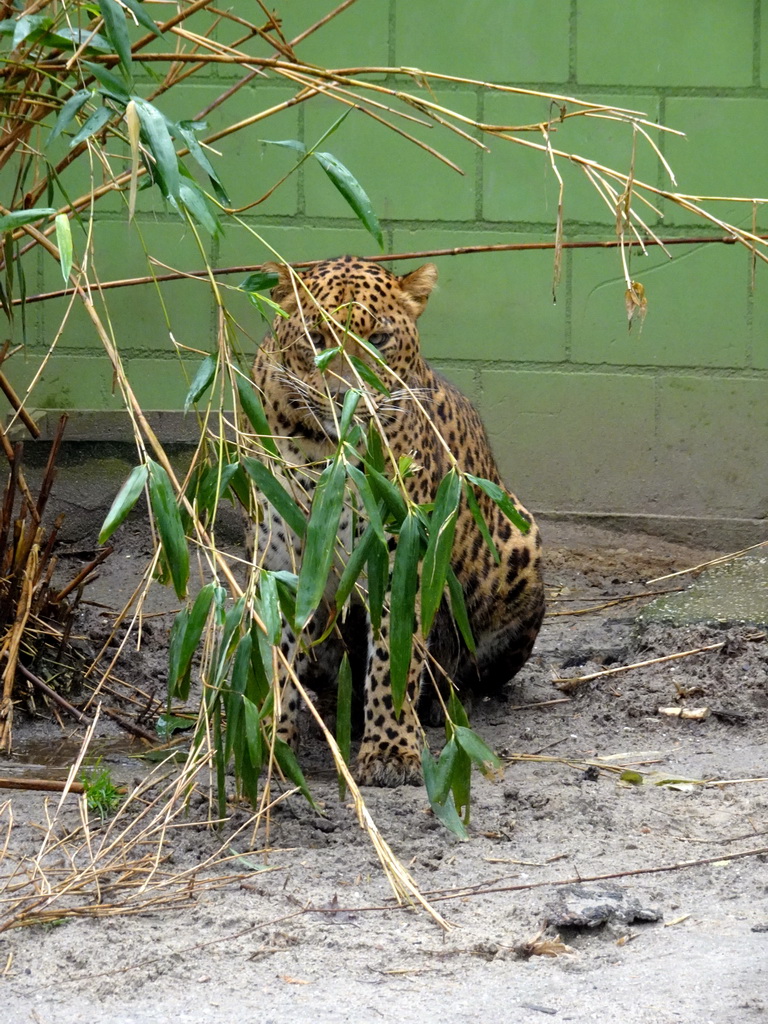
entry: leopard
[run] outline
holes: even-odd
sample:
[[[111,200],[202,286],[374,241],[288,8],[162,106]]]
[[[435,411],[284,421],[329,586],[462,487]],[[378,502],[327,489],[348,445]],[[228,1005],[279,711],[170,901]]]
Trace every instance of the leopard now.
[[[344,637],[362,667],[363,730],[353,774],[360,785],[386,787],[420,783],[424,734],[418,712],[436,670],[450,676],[460,695],[465,689],[497,696],[530,657],[545,612],[541,535],[534,517],[503,484],[484,426],[472,402],[457,388],[433,369],[422,356],[417,322],[437,281],[437,268],[430,262],[398,277],[375,261],[349,255],[317,262],[301,272],[281,263],[264,266],[278,278],[270,297],[281,309],[255,356],[251,377],[285,467],[280,479],[301,506],[308,510],[321,471],[333,458],[339,443],[339,424],[345,396],[353,388],[365,394],[355,414],[363,423],[375,419],[393,455],[409,459],[402,483],[409,499],[420,506],[433,502],[438,485],[452,467],[501,487],[523,521],[514,521],[486,491],[477,489],[476,501],[494,545],[493,552],[463,492],[459,505],[450,564],[461,587],[475,648],[471,654],[444,601],[424,642],[414,642],[405,699],[398,715],[388,675],[391,610],[386,601],[377,632],[366,615]],[[333,612],[335,588],[357,525],[352,510],[344,508],[339,527],[340,566],[329,577],[322,605],[301,638],[294,636],[284,618],[281,648],[302,681],[323,661],[313,646]],[[304,541],[265,500],[251,518],[248,557],[269,569],[299,571]],[[301,700],[288,675],[282,680],[278,736],[298,748]],[[387,387],[373,387],[360,375],[361,363],[370,368]],[[326,663],[326,675],[339,663],[339,642]],[[317,647],[327,649],[334,637],[327,637]]]

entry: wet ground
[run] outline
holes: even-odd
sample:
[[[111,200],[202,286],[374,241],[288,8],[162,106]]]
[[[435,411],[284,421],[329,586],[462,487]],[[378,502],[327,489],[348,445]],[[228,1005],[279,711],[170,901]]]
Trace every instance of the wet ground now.
[[[768,659],[765,548],[732,565],[696,575],[693,592],[659,594],[651,608],[647,594],[689,586],[692,576],[651,581],[719,554],[638,535],[550,525],[547,576],[549,611],[534,656],[500,701],[478,703],[472,725],[505,759],[504,778],[494,782],[475,776],[470,840],[462,843],[438,825],[420,788],[363,792],[369,811],[385,839],[451,928],[444,930],[427,913],[395,908],[377,855],[338,786],[321,739],[310,739],[304,752],[309,781],[323,814],[294,796],[273,809],[268,833],[235,832],[251,812],[235,804],[221,836],[203,825],[204,797],[193,796],[188,816],[167,847],[168,871],[193,871],[225,842],[245,858],[215,870],[227,883],[217,890],[195,885],[210,869],[189,876],[189,899],[177,909],[157,903],[138,916],[96,917],[97,894],[82,917],[0,933],[4,1019],[22,1024],[186,1022],[283,1021],[505,1022],[582,1021],[751,1023],[768,1019],[768,722]],[[18,725],[15,756],[0,764],[0,775],[38,773],[60,778],[79,746],[80,729],[67,737],[48,719]],[[28,873],[57,798],[34,792],[13,794],[0,819],[13,824],[3,864]],[[162,698],[168,615],[149,620],[141,649],[125,654],[117,670]],[[141,533],[128,530],[90,598],[113,608],[140,570],[145,553]],[[146,771],[128,756],[139,747],[101,717],[94,744],[124,784]],[[107,636],[108,610],[91,605],[85,616],[92,644]],[[57,827],[64,836],[81,827],[74,796],[60,811]],[[659,709],[707,712],[700,718],[672,717]],[[104,829],[94,820],[89,840],[94,850]],[[555,681],[587,677],[566,692]],[[54,851],[66,869],[68,845]],[[432,730],[429,742],[439,749],[441,730]],[[628,671],[612,671],[637,662],[654,662]]]

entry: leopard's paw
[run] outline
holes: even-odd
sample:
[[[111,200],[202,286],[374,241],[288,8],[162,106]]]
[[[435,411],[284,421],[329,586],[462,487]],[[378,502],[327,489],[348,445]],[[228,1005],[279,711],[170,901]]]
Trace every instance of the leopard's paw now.
[[[361,785],[393,788],[402,785],[420,785],[422,781],[421,759],[418,751],[409,748],[395,747],[382,750],[379,744],[368,744],[364,742],[361,747],[354,770],[356,781]]]

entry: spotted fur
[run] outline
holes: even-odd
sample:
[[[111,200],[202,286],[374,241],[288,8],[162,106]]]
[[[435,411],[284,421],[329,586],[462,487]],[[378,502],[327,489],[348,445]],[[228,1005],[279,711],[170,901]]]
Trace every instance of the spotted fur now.
[[[413,473],[405,481],[411,498],[419,504],[430,502],[451,465],[441,437],[464,470],[502,485],[484,429],[475,408],[456,388],[436,374],[421,357],[416,322],[438,277],[431,263],[399,278],[375,263],[348,256],[319,263],[298,279],[282,266],[273,296],[289,316],[277,319],[255,358],[253,379],[286,463],[295,470],[284,478],[296,499],[307,509],[318,475],[336,449],[338,416],[346,389],[361,385],[349,360],[339,353],[321,373],[315,361],[318,352],[336,345],[375,368],[387,384],[390,396],[366,388],[367,410],[362,400],[358,406],[364,421],[374,410],[394,454],[413,456]],[[501,558],[497,565],[463,498],[455,532],[452,566],[461,584],[478,653],[470,656],[444,608],[438,615],[427,642],[431,658],[415,643],[405,704],[399,719],[394,713],[389,678],[389,614],[386,608],[377,638],[366,625],[352,641],[364,664],[364,732],[355,768],[362,784],[395,785],[420,781],[421,730],[415,708],[433,657],[461,687],[498,692],[529,658],[544,611],[539,532],[529,513],[511,496],[518,509],[532,524],[523,535],[483,493],[477,498]],[[254,533],[255,557],[270,569],[296,569],[301,559],[301,542],[276,514],[265,508]],[[298,695],[289,683],[283,689],[280,733],[294,747],[298,742]],[[302,676],[311,672],[310,656],[285,627],[283,649]],[[351,550],[351,514],[345,511],[340,526],[338,551]],[[382,369],[354,336],[374,344],[387,364]],[[322,630],[328,617],[320,610],[309,629]],[[332,575],[324,598],[332,608],[336,576]]]

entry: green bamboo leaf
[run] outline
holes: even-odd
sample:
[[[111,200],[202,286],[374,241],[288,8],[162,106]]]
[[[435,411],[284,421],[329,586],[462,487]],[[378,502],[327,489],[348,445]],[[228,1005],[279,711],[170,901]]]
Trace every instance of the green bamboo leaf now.
[[[68,128],[80,110],[88,101],[92,96],[92,92],[87,89],[82,89],[77,91],[65,101],[60,110],[53,128],[50,133],[47,140],[46,145],[50,145],[60,134]]]
[[[471,630],[462,587],[453,569],[449,567],[447,574],[447,580],[452,616],[463,638],[468,650],[473,654],[476,650],[476,645]]]
[[[242,468],[238,462],[229,462],[220,467],[219,477],[218,497],[220,498],[226,493],[231,481],[238,473],[242,474]],[[218,470],[219,467],[211,467]]]
[[[350,354],[348,358],[363,381],[365,381],[369,386],[383,394],[386,397],[390,397],[391,393],[375,372],[362,360],[355,356]]]
[[[390,680],[395,713],[399,715],[405,697],[411,660],[415,625],[415,601],[418,582],[418,567],[421,550],[421,532],[418,517],[414,512],[409,511],[401,527],[392,570],[390,641]]]
[[[297,140],[268,140],[262,139],[257,141],[259,141],[263,144],[276,146],[285,148],[289,148],[303,155],[306,155],[307,149],[303,143]]]
[[[202,636],[217,588],[214,583],[209,583],[200,590],[191,608],[184,608],[177,615],[172,626],[169,647],[168,699],[176,698],[186,700],[189,694],[192,659]]]
[[[294,752],[283,740],[276,738],[274,745],[275,759],[285,776],[297,786],[305,798],[315,810],[319,810],[307,786],[305,779],[296,759]]]
[[[184,180],[180,180],[178,188],[178,199],[195,220],[215,238],[220,232],[220,224],[217,216],[213,213],[206,200],[202,191],[196,182],[187,179],[185,174]],[[177,170],[184,174],[184,167],[180,167],[177,160]],[[171,201],[175,201],[175,196],[170,196]]]
[[[245,596],[242,596],[225,615],[215,652],[212,660],[213,670],[211,677],[213,683],[208,689],[212,691],[220,687],[225,677],[228,664],[239,643],[239,628],[242,624],[245,608]]]
[[[247,476],[241,465],[237,464],[234,472],[228,482],[230,493],[230,498],[236,499],[235,504],[239,503],[244,508],[248,508],[250,490]]]
[[[456,471],[453,467],[440,483],[435,498],[434,508],[430,518],[429,539],[424,557],[421,581],[421,627],[424,635],[427,636],[443,597],[452,550],[461,492],[461,481]]]
[[[464,825],[469,824],[471,803],[471,761],[469,755],[458,745],[451,773],[451,792],[457,813],[463,816]]]
[[[140,120],[147,144],[155,160],[155,170],[166,197],[180,201],[180,177],[178,160],[172,139],[165,118],[159,110],[147,101],[134,96],[133,100]]]
[[[260,790],[261,772],[262,766],[256,767],[251,766],[250,758],[246,758],[241,763],[241,770],[237,781],[240,783],[244,797],[249,801],[252,807],[258,806],[260,795]],[[269,870],[268,865],[264,865],[261,870]]]
[[[310,518],[308,523],[296,597],[296,623],[301,629],[319,604],[326,587],[334,556],[339,525],[343,508],[346,479],[345,464],[338,456],[322,473],[316,487],[312,503]]]
[[[367,478],[364,473],[351,463],[347,463],[347,473],[352,480],[362,500],[369,522],[382,544],[386,543],[385,535],[378,502],[374,495]]]
[[[275,272],[260,271],[248,275],[237,287],[241,290],[245,291],[249,293],[270,290],[276,286],[279,281],[279,275]]]
[[[173,132],[182,138],[186,143],[191,155],[202,169],[208,176],[219,200],[225,205],[229,205],[229,198],[224,190],[223,185],[215,168],[211,163],[196,136],[196,130],[205,130],[206,126],[204,122],[180,121],[173,125]]]
[[[282,623],[278,595],[277,584],[274,574],[264,569],[259,576],[260,590],[260,608],[268,639],[273,644],[278,644],[281,638],[282,630]]]
[[[450,742],[444,748],[437,763],[426,746],[422,749],[422,767],[426,790],[433,813],[447,828],[463,840],[468,839],[468,833],[457,812],[450,786],[452,770],[455,762],[456,746]]]
[[[381,228],[368,196],[362,187],[347,168],[336,158],[332,154],[325,152],[315,152],[314,155],[331,181],[341,194],[363,225],[376,240],[379,246],[383,251],[384,246]]]
[[[104,105],[98,108],[89,116],[70,142],[69,149],[73,149],[100,131],[113,115],[112,111]]]
[[[114,0],[97,0],[104,22],[105,32],[119,58],[121,65],[128,80],[132,82],[132,65],[131,46],[123,8]]]
[[[365,460],[365,473],[375,497],[383,502],[397,525],[402,522],[407,512],[407,505],[400,490],[386,477]]]
[[[335,602],[337,611],[341,610],[349,597],[368,559],[372,543],[376,541],[376,536],[370,523],[355,545],[346,562],[342,575],[335,593]]]
[[[360,392],[354,389],[350,389],[345,393],[340,424],[340,437],[345,438],[349,429],[352,418],[362,396]]]
[[[454,725],[453,732],[457,742],[467,755],[480,769],[483,774],[488,776],[499,770],[501,766],[500,760],[491,748],[471,729],[462,725]]]
[[[446,723],[446,734],[449,739],[452,734],[453,726],[462,726],[469,729],[469,721],[466,711],[459,698],[455,689],[452,689],[449,695],[448,704],[448,720]]]
[[[240,742],[243,731],[241,727],[243,711],[243,700],[248,681],[251,659],[252,638],[250,633],[246,633],[240,640],[236,648],[230,680],[230,688],[225,700],[226,714],[226,739],[224,751],[224,759],[228,763],[235,748]]]
[[[452,832],[461,840],[468,840],[468,832],[457,811],[454,799],[452,792],[444,804],[432,804],[431,807],[433,812],[440,822]]]
[[[104,544],[125,519],[136,503],[144,487],[148,477],[148,470],[146,464],[141,464],[133,469],[113,501],[102,526],[98,539],[98,544]]]
[[[243,466],[262,494],[295,533],[300,537],[304,537],[307,531],[307,521],[303,513],[292,497],[267,467],[256,459],[247,457],[242,460]]]
[[[263,750],[262,735],[258,706],[245,695],[242,701],[244,713],[245,735],[250,762],[253,768],[260,769],[263,762]]]
[[[269,326],[277,315],[286,320],[289,316],[277,302],[266,296],[262,295],[257,292],[249,292],[248,295],[251,302],[257,309]]]
[[[182,599],[186,593],[186,587],[189,574],[189,554],[186,537],[182,525],[178,504],[169,478],[164,468],[152,460],[148,458],[150,502],[163,549],[177,596]]]
[[[219,499],[227,487],[233,475],[239,468],[238,464],[209,465],[202,463],[196,467],[185,491],[185,495],[191,505],[195,507],[197,513],[203,518],[211,516],[217,507]],[[191,518],[186,510],[182,510],[182,519],[187,527]]]
[[[214,755],[219,818],[225,818],[227,811],[226,776],[226,764],[224,756],[224,738],[222,732],[222,708],[220,699],[216,699],[209,716],[210,724],[209,728],[212,739],[211,744]]]
[[[299,632],[295,622],[295,605],[298,582],[298,576],[285,570],[273,572],[277,586],[278,596],[281,611],[286,620],[294,633]]]
[[[128,8],[136,17],[137,21],[146,28],[157,36],[161,36],[162,34],[156,23],[152,19],[146,12],[142,4],[136,0],[121,0],[124,6]]]
[[[110,42],[98,33],[93,33],[85,29],[71,28],[67,26],[61,26],[53,32],[45,34],[39,41],[48,46],[70,50],[76,47],[85,47],[87,51],[94,50],[109,53],[113,52],[113,48]]]
[[[489,480],[466,473],[466,479],[478,487],[488,495],[507,517],[522,533],[527,533],[530,528],[530,522],[518,510],[507,493],[497,484]]]
[[[31,223],[39,219],[44,216],[49,216],[57,213],[54,208],[42,207],[16,211],[0,216],[0,232],[8,231],[25,224]]]
[[[188,412],[191,406],[197,402],[207,390],[210,386],[215,376],[217,365],[217,361],[216,357],[212,355],[207,355],[199,367],[191,384],[184,403],[184,413]]]
[[[334,346],[317,353],[314,357],[314,361],[321,374],[325,371],[330,362],[342,351],[340,346]]]
[[[57,246],[59,250],[60,265],[64,282],[68,284],[69,276],[71,271],[73,258],[73,246],[70,221],[66,214],[58,214],[55,219]]]
[[[425,782],[428,796],[431,803],[443,804],[447,800],[451,790],[451,780],[458,750],[456,742],[451,738],[446,743],[437,760],[433,759],[426,745],[422,752],[422,763],[429,757],[429,767],[425,774]]]
[[[345,763],[349,764],[351,752],[351,718],[352,696],[352,674],[348,658],[345,651],[338,671],[337,692],[336,740]],[[338,777],[339,789],[339,799],[343,799],[346,791],[346,782],[340,772]]]
[[[102,65],[84,60],[83,64],[102,86],[99,92],[125,106],[131,98],[124,82]]]
[[[378,429],[373,419],[369,424],[366,440],[366,446],[365,463],[380,472],[384,472],[386,464],[383,450],[382,439]]]
[[[169,638],[167,691],[169,709],[171,699],[180,696],[180,692],[184,690],[182,664],[182,649],[187,631],[190,615],[190,609],[184,606],[176,615],[172,624]]]
[[[250,630],[252,638],[251,671],[248,678],[246,695],[262,709],[262,716],[271,714],[274,701],[274,695],[271,688],[273,647],[254,621]]]
[[[464,481],[464,493],[471,513],[493,557],[496,564],[500,564],[500,556],[487,524],[478,504],[474,491],[469,482]]]
[[[11,49],[16,49],[30,36],[41,29],[50,28],[53,24],[52,20],[49,16],[41,14],[27,14],[20,17],[16,20],[13,35]]]
[[[386,367],[387,363],[378,348],[362,335],[349,332],[358,345],[363,348],[378,366]]]
[[[368,554],[367,569],[368,593],[368,610],[372,628],[377,635],[380,629],[383,607],[389,580],[389,553],[386,543],[377,540],[371,544]]]
[[[236,378],[238,393],[242,410],[256,433],[264,449],[277,458],[279,458],[279,452],[275,442],[260,399],[256,391],[252,381],[238,374]]]
[[[155,724],[155,729],[159,738],[163,740],[168,740],[177,732],[190,731],[196,724],[194,716],[178,716],[171,714],[162,714],[158,718]]]

